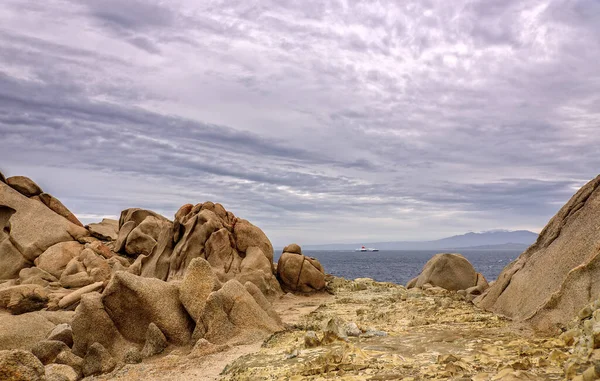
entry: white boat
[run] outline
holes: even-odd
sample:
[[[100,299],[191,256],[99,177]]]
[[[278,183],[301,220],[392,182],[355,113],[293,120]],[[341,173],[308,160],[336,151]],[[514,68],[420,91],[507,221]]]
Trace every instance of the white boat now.
[[[357,252],[378,252],[379,250],[380,249],[372,248],[366,248],[365,246],[361,246],[361,248],[358,248],[354,250]]]

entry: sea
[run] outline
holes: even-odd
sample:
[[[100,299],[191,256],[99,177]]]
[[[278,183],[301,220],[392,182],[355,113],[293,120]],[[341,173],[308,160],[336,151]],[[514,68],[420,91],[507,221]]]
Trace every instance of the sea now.
[[[418,276],[426,262],[441,251],[437,250],[428,251],[424,250],[384,250],[377,252],[331,251],[315,251],[303,250],[303,254],[318,259],[323,266],[326,273],[350,279],[365,277],[384,282],[391,282],[404,285],[411,279]],[[459,252],[472,263],[477,272],[482,273],[488,281],[495,280],[505,266],[517,258],[523,251],[509,250],[502,251],[482,250],[464,250]],[[280,253],[273,259],[277,261]]]

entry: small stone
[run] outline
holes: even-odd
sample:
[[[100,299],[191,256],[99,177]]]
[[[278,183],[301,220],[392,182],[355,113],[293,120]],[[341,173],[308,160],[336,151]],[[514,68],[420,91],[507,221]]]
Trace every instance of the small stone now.
[[[288,355],[287,353],[286,359],[290,359],[295,358],[299,356],[299,352],[298,349],[293,349]]]
[[[143,357],[141,352],[137,348],[133,347],[129,349],[128,349],[124,357],[124,362],[127,364],[138,364],[142,362],[143,361]]]
[[[592,316],[593,312],[592,308],[589,306],[587,306],[583,308],[583,309],[579,311],[578,316],[581,320],[587,319],[588,318]]]
[[[440,364],[446,364],[455,362],[460,360],[460,358],[451,354],[446,354],[448,355],[439,355],[437,361]]]
[[[64,342],[55,340],[44,340],[37,343],[32,347],[31,352],[45,365],[53,362],[60,352],[65,350],[69,351],[69,348]]]
[[[47,338],[49,340],[54,340],[64,342],[68,347],[72,347],[73,343],[73,337],[72,330],[69,324],[64,323],[56,326],[50,333]]]
[[[146,332],[146,341],[141,353],[144,358],[150,357],[161,353],[167,348],[168,343],[166,338],[162,331],[154,323],[150,323]]]
[[[78,373],[82,373],[83,360],[84,359],[80,357],[67,350],[63,350],[55,359],[54,362],[57,364],[62,364],[67,365],[75,369]]]
[[[344,328],[347,336],[356,337],[360,336],[361,332],[361,331],[357,325],[357,324],[353,322],[350,322],[346,324]]]
[[[71,367],[67,365],[61,364],[49,364],[45,366],[45,374],[47,379],[52,379],[52,377],[59,379],[63,379],[69,381],[78,381],[79,377],[78,373]]]
[[[307,348],[312,348],[321,345],[321,342],[317,335],[314,331],[307,331],[304,337],[304,341],[306,349]]]
[[[100,343],[96,342],[89,347],[84,359],[82,369],[84,376],[98,375],[111,372],[116,367],[116,363],[114,359],[106,349]]]
[[[23,350],[2,350],[0,353],[0,374],[2,380],[19,381],[43,381],[45,372],[43,364],[31,352]]]
[[[337,340],[347,341],[346,333],[343,328],[343,322],[339,317],[334,317],[329,320],[326,327],[324,331],[324,336],[322,340],[322,344],[328,344],[333,342]]]

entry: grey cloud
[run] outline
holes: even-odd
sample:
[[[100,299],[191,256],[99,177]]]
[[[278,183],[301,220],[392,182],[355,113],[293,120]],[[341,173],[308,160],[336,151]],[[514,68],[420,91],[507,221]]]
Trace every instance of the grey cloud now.
[[[540,1],[378,2],[348,2],[347,9],[337,2],[149,2],[71,2],[69,9],[59,9],[57,1],[23,8],[29,17],[72,14],[55,33],[37,31],[12,18],[11,6],[0,12],[0,132],[3,147],[0,158],[4,173],[31,175],[78,214],[114,215],[127,206],[142,206],[170,215],[183,203],[212,199],[262,226],[278,245],[294,240],[306,243],[355,239],[389,240],[411,238],[438,238],[442,235],[495,228],[541,228],[583,181],[596,175],[599,166],[597,124],[599,100],[597,62],[600,58],[596,1],[553,2],[544,10]]]

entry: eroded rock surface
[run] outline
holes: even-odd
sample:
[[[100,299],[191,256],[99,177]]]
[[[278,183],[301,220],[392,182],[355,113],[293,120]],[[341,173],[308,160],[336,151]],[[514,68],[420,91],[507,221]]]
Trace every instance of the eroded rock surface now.
[[[600,175],[580,189],[570,200],[550,221],[540,234],[536,242],[502,271],[496,282],[479,298],[474,300],[479,306],[516,320],[530,322],[538,329],[556,332],[566,324],[583,307],[594,300],[600,292],[600,253],[598,249],[600,241]]]
[[[483,287],[488,284],[483,275],[476,272],[472,265],[465,257],[460,254],[448,253],[440,253],[432,257],[426,264],[418,277],[410,281],[407,285],[408,288],[416,287],[420,288],[427,284],[435,287],[439,287],[451,291],[466,290],[479,285]]]
[[[283,252],[277,264],[277,275],[284,290],[297,292],[308,293],[323,290],[326,286],[324,269],[317,259],[302,255],[301,247],[296,244],[292,244],[285,247]]]

